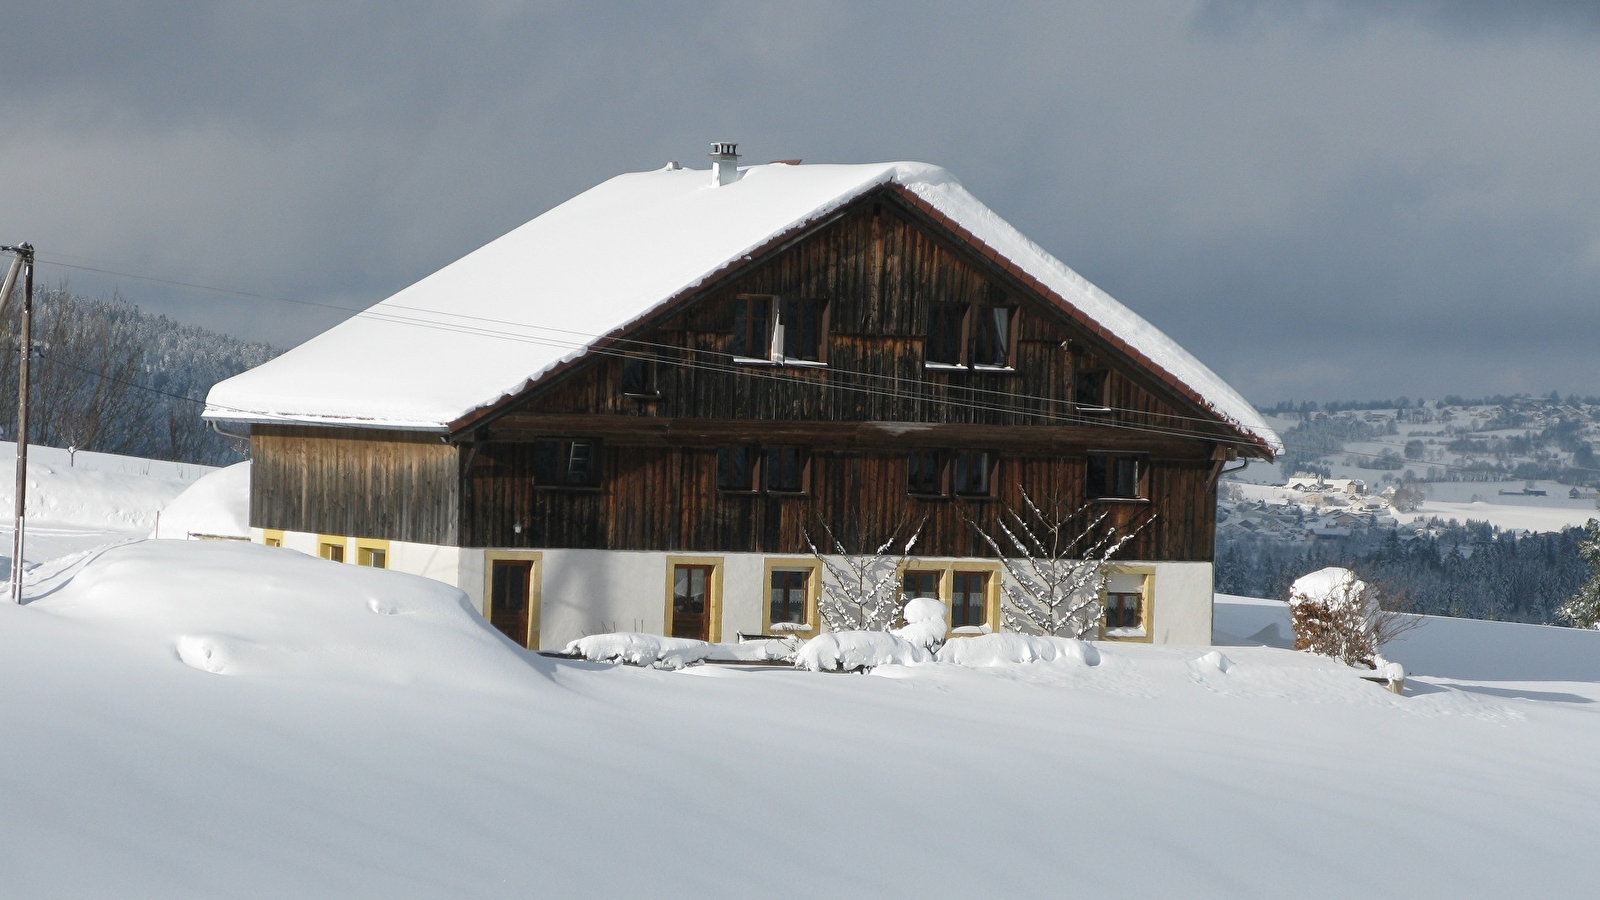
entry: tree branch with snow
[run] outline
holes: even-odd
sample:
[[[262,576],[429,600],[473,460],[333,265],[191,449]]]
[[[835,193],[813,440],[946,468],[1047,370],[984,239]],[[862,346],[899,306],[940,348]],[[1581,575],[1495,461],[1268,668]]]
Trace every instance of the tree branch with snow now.
[[[998,536],[969,516],[966,521],[998,556],[1003,567],[1001,621],[1006,630],[1082,639],[1097,629],[1102,610],[1106,563],[1156,517],[1153,513],[1128,530],[1108,524],[1110,509],[1094,510],[1095,503],[1086,503],[1067,514],[1058,502],[1042,508],[1023,489],[1024,510],[1007,506],[997,519]]]

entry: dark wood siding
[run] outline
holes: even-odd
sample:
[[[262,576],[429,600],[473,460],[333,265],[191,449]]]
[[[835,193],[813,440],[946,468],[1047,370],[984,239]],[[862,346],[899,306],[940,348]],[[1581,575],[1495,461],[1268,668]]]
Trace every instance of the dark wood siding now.
[[[811,456],[809,488],[804,496],[732,493],[716,490],[716,447],[603,446],[600,453],[606,479],[598,489],[532,488],[526,444],[485,444],[468,474],[464,543],[471,546],[616,549],[695,552],[742,551],[777,553],[806,553],[805,532],[823,544],[820,526],[825,523],[854,548],[883,541],[898,526],[908,530],[927,519],[915,552],[929,556],[990,555],[968,518],[995,534],[995,519],[1007,508],[1024,509],[1023,489],[1038,503],[1064,504],[1069,512],[1083,503],[1086,460],[1081,454],[1040,457],[999,456],[994,499],[921,499],[907,494],[907,453],[816,451]],[[1132,526],[1152,519],[1119,556],[1126,559],[1211,560],[1215,503],[1210,481],[1212,462],[1202,459],[1150,459],[1148,475],[1149,503],[1094,503],[1088,515],[1110,510],[1106,525]]]
[[[256,426],[252,430],[251,525],[255,527],[449,545],[458,540],[460,447],[443,443],[438,435],[353,429]]]

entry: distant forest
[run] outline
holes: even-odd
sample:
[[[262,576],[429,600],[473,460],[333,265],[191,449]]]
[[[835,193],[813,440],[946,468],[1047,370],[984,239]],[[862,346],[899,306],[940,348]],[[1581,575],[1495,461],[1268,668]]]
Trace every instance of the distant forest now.
[[[35,294],[30,402],[30,439],[37,444],[224,466],[247,457],[244,443],[215,433],[200,417],[205,395],[215,383],[271,359],[281,351],[265,344],[244,342],[230,336],[149,313],[118,299],[94,300],[60,287]],[[18,361],[17,317],[12,314],[0,329],[0,341],[13,352],[0,354],[0,439],[15,440]]]
[[[1402,541],[1394,530],[1374,541],[1321,541],[1310,544],[1273,543],[1259,540],[1218,542],[1215,567],[1216,589],[1223,593],[1287,600],[1289,585],[1301,575],[1330,565],[1353,569],[1397,599],[1401,610],[1425,614],[1557,625],[1555,612],[1593,573],[1577,551],[1585,529],[1572,526],[1558,533],[1524,534],[1494,528],[1485,522],[1445,523],[1433,521],[1438,536]]]

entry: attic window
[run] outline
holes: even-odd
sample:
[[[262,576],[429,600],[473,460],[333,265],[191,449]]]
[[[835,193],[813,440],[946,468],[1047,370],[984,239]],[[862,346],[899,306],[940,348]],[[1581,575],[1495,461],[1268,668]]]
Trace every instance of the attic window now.
[[[956,367],[992,370],[1011,370],[1014,365],[1014,348],[1017,316],[1015,307],[1001,304],[935,303],[930,304],[928,331],[924,347],[924,363],[931,367]]]
[[[820,364],[825,362],[827,323],[827,304],[824,300],[809,298],[781,298],[769,295],[740,295],[734,299],[734,327],[731,351],[737,361],[747,362],[766,361],[790,364]]]
[[[1013,363],[1011,352],[1013,341],[1013,326],[1015,319],[1015,309],[1009,306],[995,305],[985,305],[978,307],[972,352],[973,365],[980,368],[1010,368]]]
[[[1107,409],[1106,394],[1107,372],[1099,369],[1082,369],[1075,373],[1073,387],[1073,402],[1078,409],[1089,411],[1103,411]]]
[[[770,360],[772,353],[772,310],[774,297],[768,296],[741,295],[734,300],[734,326],[732,346],[732,355],[736,358]]]
[[[963,348],[968,307],[962,304],[934,303],[930,308],[928,332],[925,348],[925,362],[929,364],[959,366],[964,364]]]
[[[644,399],[659,398],[660,392],[657,377],[657,368],[655,360],[647,357],[630,356],[623,359],[620,389],[625,396]]]

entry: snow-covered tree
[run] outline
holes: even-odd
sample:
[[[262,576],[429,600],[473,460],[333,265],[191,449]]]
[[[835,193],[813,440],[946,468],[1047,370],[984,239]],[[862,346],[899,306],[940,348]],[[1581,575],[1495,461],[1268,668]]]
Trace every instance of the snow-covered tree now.
[[[831,552],[820,551],[808,530],[804,535],[808,547],[825,569],[817,605],[825,631],[886,631],[895,626],[901,607],[900,572],[920,537],[925,518],[902,540],[901,536],[907,529],[904,521],[870,553],[852,552],[827,524],[821,525]]]
[[[1572,598],[1559,608],[1558,616],[1573,626],[1581,628],[1600,628],[1600,521],[1589,519],[1584,537],[1579,543],[1579,555],[1594,568],[1594,573]]]
[[[1023,490],[1024,510],[1006,508],[996,522],[1005,544],[970,517],[967,521],[1000,559],[1006,576],[1002,581],[1001,623],[1009,630],[1081,639],[1095,631],[1101,618],[1107,561],[1155,517],[1150,515],[1131,528],[1123,529],[1107,525],[1109,510],[1095,511],[1089,502],[1067,514],[1058,504],[1043,509]]]

